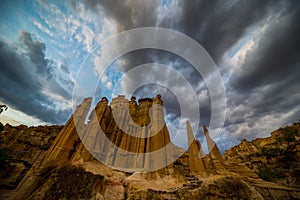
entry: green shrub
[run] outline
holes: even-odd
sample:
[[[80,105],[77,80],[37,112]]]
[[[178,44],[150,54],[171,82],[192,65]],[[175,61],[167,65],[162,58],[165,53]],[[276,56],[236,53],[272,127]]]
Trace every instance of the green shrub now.
[[[270,160],[270,158],[278,156],[283,154],[284,150],[285,149],[279,148],[270,148],[270,149],[263,147],[261,150],[262,155],[266,156],[268,160],[269,158]]]
[[[286,127],[284,130],[284,135],[283,137],[284,141],[289,142],[290,142],[294,141],[294,137],[297,135],[299,135],[298,132],[298,128],[295,126],[289,126],[291,127]]]
[[[6,163],[5,162],[7,159],[7,154],[6,156],[7,149],[3,148],[0,148],[0,170],[2,170],[6,168]],[[1,145],[1,141],[0,139],[0,143]]]
[[[274,181],[272,180],[276,179],[282,178],[282,176],[280,176],[280,174],[275,171],[274,171],[269,167],[260,166],[258,169],[258,173],[257,173],[261,179],[265,180],[266,181]]]
[[[295,141],[294,140],[294,138],[295,132],[289,131],[287,132],[285,132],[284,137],[284,141],[289,142]]]
[[[0,121],[0,132],[4,130],[4,126]]]

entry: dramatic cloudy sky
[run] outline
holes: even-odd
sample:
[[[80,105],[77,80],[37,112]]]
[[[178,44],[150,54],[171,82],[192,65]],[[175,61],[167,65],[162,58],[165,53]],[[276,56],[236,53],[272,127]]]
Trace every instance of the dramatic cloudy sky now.
[[[78,75],[85,71],[85,77],[90,73],[94,76],[99,71],[96,57],[93,64],[86,61],[87,57],[101,49],[100,43],[116,33],[140,27],[161,27],[175,30],[185,34],[202,45],[214,61],[222,78],[226,94],[226,117],[222,134],[215,137],[220,147],[224,151],[244,138],[250,140],[260,137],[267,137],[271,131],[300,119],[300,22],[300,2],[296,0],[284,1],[253,0],[249,1],[230,0],[226,1],[185,1],[159,0],[147,1],[137,0],[113,1],[106,0],[92,1],[59,1],[59,3],[51,3],[44,1],[9,1],[1,0],[0,8],[0,103],[8,105],[9,109],[0,115],[2,123],[9,122],[13,124],[22,123],[29,125],[48,124],[64,124],[72,112],[72,101],[73,89],[78,83]],[[159,67],[152,68],[147,71],[127,77],[131,82],[118,82],[121,77],[136,66],[148,63],[160,63],[173,69],[188,80],[197,96],[200,112],[200,125],[209,124],[211,117],[211,100],[209,91],[202,76],[186,60],[172,53],[155,49],[146,49],[130,52],[115,60],[101,76],[95,97],[107,96],[110,100],[115,95],[121,93],[126,95],[132,82],[143,80],[155,81],[151,75],[160,71]],[[171,132],[177,129],[186,130],[181,118],[180,102],[174,93],[167,87],[152,83],[138,88],[134,93],[138,97],[152,97],[159,93],[162,94],[166,110],[166,121]],[[176,82],[176,77],[160,74],[164,84],[174,86],[185,95],[186,88]],[[202,139],[203,134],[199,129],[196,134],[197,138]],[[88,71],[85,66],[94,64],[94,70]],[[83,83],[88,90],[92,84],[88,81]],[[171,137],[180,144],[180,135]],[[110,51],[103,49],[99,57]],[[191,106],[187,111],[197,109]],[[118,44],[114,44],[113,48],[117,48]],[[188,93],[185,99],[190,99]]]

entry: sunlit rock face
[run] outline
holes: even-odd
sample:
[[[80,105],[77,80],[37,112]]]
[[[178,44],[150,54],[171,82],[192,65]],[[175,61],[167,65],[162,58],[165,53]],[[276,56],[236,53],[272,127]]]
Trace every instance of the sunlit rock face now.
[[[299,187],[300,183],[300,123],[294,123],[294,124],[277,130],[271,133],[271,136],[267,138],[258,138],[254,140],[249,142],[244,139],[240,144],[226,151],[223,157],[233,166],[236,165],[233,163],[243,163],[249,169],[257,173],[262,178],[269,181],[282,184],[288,186],[295,187]]]
[[[173,159],[173,153],[179,155],[185,151],[171,143],[169,131],[164,120],[163,103],[159,95],[154,98],[139,99],[138,104],[133,96],[130,101],[120,94],[118,97],[114,98],[110,104],[105,97],[95,106],[95,108],[88,117],[89,120],[87,124],[84,123],[91,105],[91,98],[85,99],[81,105],[77,107],[72,116],[58,135],[54,143],[48,152],[47,159],[69,159],[73,161],[77,161],[81,159],[86,162],[96,159],[107,165],[117,169],[121,168],[128,172],[143,171],[148,171],[152,167],[159,169],[173,163],[167,159]],[[156,161],[157,157],[146,154],[160,150],[159,161]],[[164,164],[161,166],[153,166],[159,162]],[[132,154],[126,154],[127,151]],[[172,152],[168,149],[175,150]],[[165,148],[168,144],[169,148]]]

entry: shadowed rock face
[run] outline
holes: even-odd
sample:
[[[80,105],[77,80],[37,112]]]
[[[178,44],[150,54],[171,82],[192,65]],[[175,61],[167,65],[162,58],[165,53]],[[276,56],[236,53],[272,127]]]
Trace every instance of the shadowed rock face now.
[[[78,125],[86,131],[83,139],[90,138],[91,144],[95,150],[102,151],[105,144],[95,142],[99,139],[97,134],[91,135],[87,134],[101,126],[110,142],[123,149],[132,152],[150,152],[167,144],[171,143],[168,130],[164,123],[161,129],[157,128],[164,119],[162,107],[156,107],[157,110],[153,110],[153,105],[164,105],[160,97],[142,99],[137,102],[135,98],[128,100],[123,96],[119,96],[110,103],[104,98],[97,104],[94,113],[94,118],[92,113],[88,124],[84,124],[92,101],[88,97],[75,111],[64,127],[56,126],[29,127],[24,126],[12,127],[6,124],[4,131],[0,132],[1,148],[7,148],[6,155],[6,168],[0,172],[0,198],[4,199],[8,194],[11,199],[192,199],[295,199],[300,198],[300,189],[295,189],[296,185],[289,184],[282,185],[264,181],[250,169],[258,169],[259,160],[267,166],[274,166],[274,158],[286,159],[281,152],[268,151],[278,145],[296,158],[290,167],[290,171],[296,172],[299,155],[299,124],[287,129],[275,131],[270,138],[258,139],[251,142],[244,141],[239,145],[226,152],[225,156],[220,157],[217,148],[213,155],[209,155],[200,160],[201,148],[200,143],[190,136],[192,142],[189,151],[185,153],[171,165],[166,168],[150,173],[125,173],[114,170],[100,163],[86,149],[77,133]],[[131,129],[138,129],[140,134],[145,126],[143,136],[148,136],[155,129],[159,129],[157,134],[149,138],[140,138],[141,135],[128,134],[126,130]],[[201,161],[206,172],[204,177],[198,172],[202,169],[198,161]],[[292,178],[295,184],[300,176],[290,174],[287,179]],[[217,168],[219,158],[221,160],[222,170],[212,170]],[[188,128],[187,132],[192,136],[192,131]],[[192,161],[195,168],[190,170]],[[287,132],[293,132],[286,135],[281,134]],[[130,126],[122,126],[127,123]],[[288,170],[284,171],[288,174]]]
[[[96,196],[100,196],[104,194],[105,188],[104,189],[105,184],[104,177],[100,175],[95,175],[90,172],[86,172],[84,169],[69,165],[63,165],[65,166],[58,167],[52,170],[50,173],[48,171],[49,177],[44,181],[49,184],[43,184],[43,187],[40,188],[40,192],[44,190],[43,195],[44,195],[43,199],[90,199]],[[30,196],[33,198],[38,194],[34,194]]]
[[[7,124],[4,128],[0,135],[1,146],[0,147],[4,153],[6,158],[5,166],[0,173],[0,179],[1,177],[0,186],[2,188],[7,188],[12,189],[16,188],[19,183],[32,166],[49,148],[55,139],[58,133],[62,128],[64,126],[47,126],[29,127],[22,125],[14,127]]]

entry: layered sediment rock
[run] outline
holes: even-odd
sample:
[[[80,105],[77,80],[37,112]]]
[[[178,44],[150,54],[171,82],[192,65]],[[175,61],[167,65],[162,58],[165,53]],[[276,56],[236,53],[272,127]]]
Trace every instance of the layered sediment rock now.
[[[4,168],[0,173],[0,187],[4,189],[15,189],[19,183],[32,166],[49,148],[55,139],[58,133],[62,128],[62,126],[47,126],[29,127],[22,125],[14,127],[6,124],[3,131],[1,132],[0,137],[1,144],[0,145],[1,150],[3,150],[3,154],[5,154],[6,160]]]
[[[23,178],[18,185],[12,197],[14,199],[23,199],[30,198],[30,195],[39,187],[41,183],[45,178],[45,174],[51,169],[68,162],[70,160],[74,150],[75,145],[79,140],[74,124],[75,122],[72,116],[63,128],[61,129],[50,148],[45,152],[41,153],[39,157],[35,161],[30,169]],[[91,98],[86,98],[80,106],[78,106],[73,114],[79,113],[83,117],[76,120],[82,120],[82,125],[88,112],[91,101]]]
[[[86,118],[90,108],[92,99],[90,98],[85,99],[82,104],[78,106],[72,116],[58,134],[55,140],[47,152],[40,155],[28,172],[19,184],[14,194],[14,198],[23,197],[29,198],[29,195],[36,189],[43,179],[45,173],[49,168],[54,168],[63,163],[75,163],[79,161],[87,162],[95,160],[91,154],[104,156],[104,164],[114,166],[118,160],[122,155],[114,151],[122,150],[135,153],[131,160],[125,156],[121,163],[126,170],[126,164],[129,164],[133,173],[137,169],[147,169],[147,165],[156,165],[156,159],[152,157],[146,157],[146,153],[162,149],[163,154],[161,155],[164,160],[159,162],[167,164],[167,154],[171,152],[164,151],[165,146],[171,143],[169,133],[164,121],[162,103],[160,96],[140,100],[138,106],[132,98],[130,102],[120,95],[112,101],[110,106],[104,97],[96,106],[89,118],[90,122],[85,124]],[[162,169],[158,172],[163,175],[167,169]],[[130,135],[124,131],[131,129]],[[81,138],[85,143],[79,142]],[[136,165],[131,165],[134,161]],[[102,131],[104,134],[98,134]],[[79,135],[76,133],[80,131]]]
[[[204,156],[205,156],[203,150],[199,141],[197,140],[195,140],[191,125],[189,121],[186,122],[187,129],[188,141],[189,146],[188,153],[189,151],[188,158],[189,168],[192,174],[198,174],[204,177],[208,175],[207,172],[208,165],[205,163]]]
[[[271,137],[265,138],[259,138],[249,142],[244,139],[241,143],[225,152],[224,157],[227,163],[233,168],[234,166],[241,166],[240,169],[247,168],[247,169],[257,173],[262,179],[269,181],[282,184],[288,186],[299,187],[300,183],[300,123],[294,123],[293,125],[278,129],[278,130],[271,133]],[[239,168],[233,170],[239,171]]]
[[[93,155],[106,164],[115,167],[122,166],[124,170],[132,168],[132,172],[137,171],[142,169],[147,170],[156,166],[149,166],[155,164],[155,157],[145,154],[150,152],[161,151],[160,157],[167,166],[169,162],[167,153],[170,153],[165,146],[170,145],[177,150],[180,149],[171,143],[170,136],[164,120],[162,101],[160,96],[153,98],[140,99],[138,105],[136,102],[134,96],[129,102],[124,96],[120,95],[113,99],[109,106],[107,99],[103,98],[97,105],[94,112],[91,114],[89,123],[85,129],[81,131],[81,137],[85,146]],[[135,162],[135,166],[131,164]]]
[[[188,199],[287,199],[295,199],[300,198],[300,189],[295,189],[296,185],[283,185],[267,182],[261,179],[250,169],[258,169],[258,161],[269,165],[274,159],[274,152],[269,150],[279,146],[292,155],[298,163],[299,155],[299,125],[294,128],[273,133],[271,138],[259,139],[252,142],[243,141],[241,145],[233,148],[222,157],[214,142],[209,136],[208,130],[204,126],[204,132],[210,151],[209,155],[204,155],[199,141],[195,140],[190,124],[187,121],[187,132],[190,145],[188,151],[183,153],[181,149],[172,144],[164,119],[161,97],[141,99],[137,103],[135,98],[128,100],[123,96],[119,96],[109,103],[105,97],[98,103],[89,117],[88,124],[86,119],[93,99],[87,98],[76,109],[71,117],[63,128],[58,126],[30,128],[25,126],[13,127],[6,125],[0,136],[3,142],[2,146],[9,149],[8,154],[9,162],[13,164],[18,172],[2,171],[1,184],[1,189],[16,189],[11,192],[10,199]],[[146,168],[155,162],[154,158],[143,155],[161,149],[166,152],[161,154],[164,163],[168,164],[168,159],[165,155],[175,154],[164,147],[168,145],[172,145],[173,150],[183,154],[173,163],[153,173],[133,172],[125,173],[114,170],[94,158],[98,156],[105,158],[104,163],[113,166],[123,164],[123,166],[131,166],[134,160],[136,169]],[[132,160],[126,155],[119,154],[123,151],[134,153],[139,153]],[[274,151],[281,158],[285,158],[281,151]],[[281,133],[292,132],[281,137]],[[292,180],[297,183],[296,175]],[[123,156],[123,160],[119,160],[119,156]],[[286,169],[285,173],[292,177]]]

